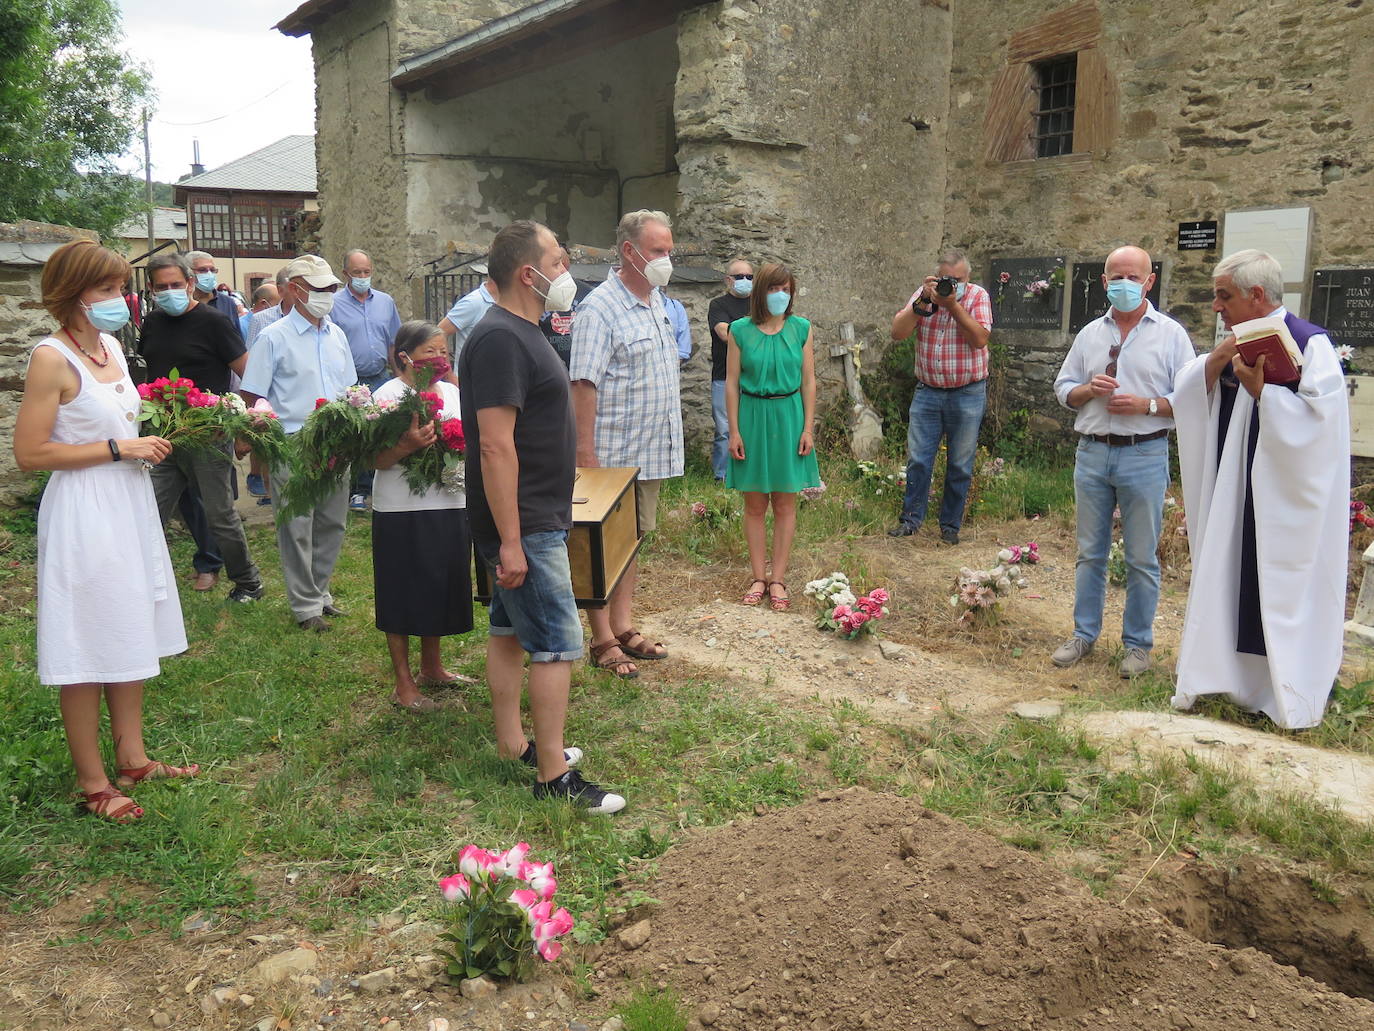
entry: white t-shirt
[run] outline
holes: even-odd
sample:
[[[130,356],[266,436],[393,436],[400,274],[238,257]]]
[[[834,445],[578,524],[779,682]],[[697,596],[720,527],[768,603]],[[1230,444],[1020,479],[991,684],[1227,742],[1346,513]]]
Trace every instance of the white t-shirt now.
[[[373,512],[398,512],[465,508],[465,494],[461,491],[453,494],[441,487],[432,487],[423,495],[414,494],[406,483],[403,465],[399,462],[389,469],[377,469],[373,485],[372,506]],[[443,399],[442,416],[456,419],[460,413],[460,390],[446,381],[439,381],[431,386],[431,391],[437,391]],[[412,389],[400,379],[393,377],[372,393],[375,400],[398,400]]]

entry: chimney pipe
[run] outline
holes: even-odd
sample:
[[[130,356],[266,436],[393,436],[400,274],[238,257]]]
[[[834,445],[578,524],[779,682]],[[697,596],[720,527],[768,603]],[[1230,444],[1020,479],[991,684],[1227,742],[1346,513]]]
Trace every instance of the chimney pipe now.
[[[192,175],[199,175],[205,173],[205,169],[201,161],[199,143],[198,138],[193,140],[193,150]]]

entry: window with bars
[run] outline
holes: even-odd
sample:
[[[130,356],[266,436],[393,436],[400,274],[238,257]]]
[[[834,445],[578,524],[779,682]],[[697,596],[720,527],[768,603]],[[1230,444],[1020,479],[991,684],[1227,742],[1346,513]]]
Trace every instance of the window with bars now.
[[[275,198],[236,195],[232,202],[215,194],[188,197],[193,242],[195,247],[217,255],[276,257],[292,257],[295,253],[299,219],[297,214],[305,201],[297,197]]]
[[[1034,63],[1036,100],[1033,140],[1037,159],[1073,153],[1074,122],[1077,70],[1077,54],[1072,54]]]

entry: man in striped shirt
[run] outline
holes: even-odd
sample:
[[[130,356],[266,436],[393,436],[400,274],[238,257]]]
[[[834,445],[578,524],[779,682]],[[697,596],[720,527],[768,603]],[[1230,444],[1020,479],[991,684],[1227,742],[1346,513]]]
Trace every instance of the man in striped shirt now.
[[[934,463],[942,438],[947,444],[947,464],[939,517],[941,541],[957,545],[972,476],[980,427],[986,403],[986,381],[989,370],[988,342],[992,321],[991,299],[983,287],[969,282],[971,268],[963,252],[951,249],[940,256],[937,275],[929,276],[893,320],[891,337],[898,342],[916,333],[915,370],[918,382],[909,413],[908,448],[905,494],[899,523],[888,534],[895,537],[914,535],[925,518]],[[953,289],[942,291],[941,279],[954,280]]]

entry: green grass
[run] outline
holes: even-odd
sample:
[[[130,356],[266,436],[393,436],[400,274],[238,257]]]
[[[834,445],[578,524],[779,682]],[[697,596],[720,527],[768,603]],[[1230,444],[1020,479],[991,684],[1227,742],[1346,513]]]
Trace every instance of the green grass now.
[[[622,1019],[625,1031],[685,1031],[689,1019],[683,1012],[681,1003],[676,994],[668,989],[640,987],[635,989],[631,997],[617,1008],[616,1012]]]
[[[1232,855],[1259,848],[1283,857],[1365,877],[1374,876],[1374,827],[1349,821],[1334,810],[1306,798],[1261,795],[1252,784],[1196,758],[1152,760],[1103,750],[1081,733],[1053,724],[1013,720],[988,731],[957,717],[945,717],[932,727],[925,746],[938,754],[938,760],[924,763],[935,782],[922,793],[925,805],[1002,834],[1011,843],[1025,849],[1094,848],[1115,851],[1134,840],[1150,853],[1191,843],[1210,856]]]
[[[146,785],[137,796],[149,814],[137,824],[116,826],[79,814],[54,691],[37,685],[32,665],[32,623],[21,609],[0,616],[0,646],[12,660],[0,675],[0,898],[16,911],[39,909],[97,883],[110,891],[80,930],[82,939],[127,935],[132,928],[169,927],[197,909],[252,919],[288,918],[320,932],[388,911],[424,912],[437,909],[436,879],[452,870],[456,852],[469,841],[496,849],[527,839],[539,856],[559,863],[561,900],[582,920],[581,939],[598,939],[619,903],[616,883],[628,869],[665,851],[680,827],[721,823],[757,808],[792,805],[819,788],[863,780],[865,758],[846,749],[818,755],[813,744],[840,740],[844,715],[810,717],[712,680],[659,684],[615,680],[576,665],[567,739],[588,748],[587,774],[627,795],[631,808],[611,820],[533,801],[526,769],[494,755],[488,694],[481,686],[467,691],[464,704],[423,719],[392,709],[384,638],[370,626],[371,577],[367,522],[354,518],[336,576],[335,590],[349,614],[331,635],[302,635],[283,608],[279,585],[269,578],[269,600],[260,605],[227,607],[220,596],[182,592],[191,651],[168,661],[148,689],[146,731],[151,754],[172,761],[200,761],[207,769],[196,781]],[[449,667],[481,676],[485,642],[483,628],[444,647]],[[270,578],[274,571],[272,538],[260,529],[251,538]],[[172,546],[177,568],[189,566],[187,542],[177,535]],[[294,887],[283,887],[288,870],[302,874]]]

